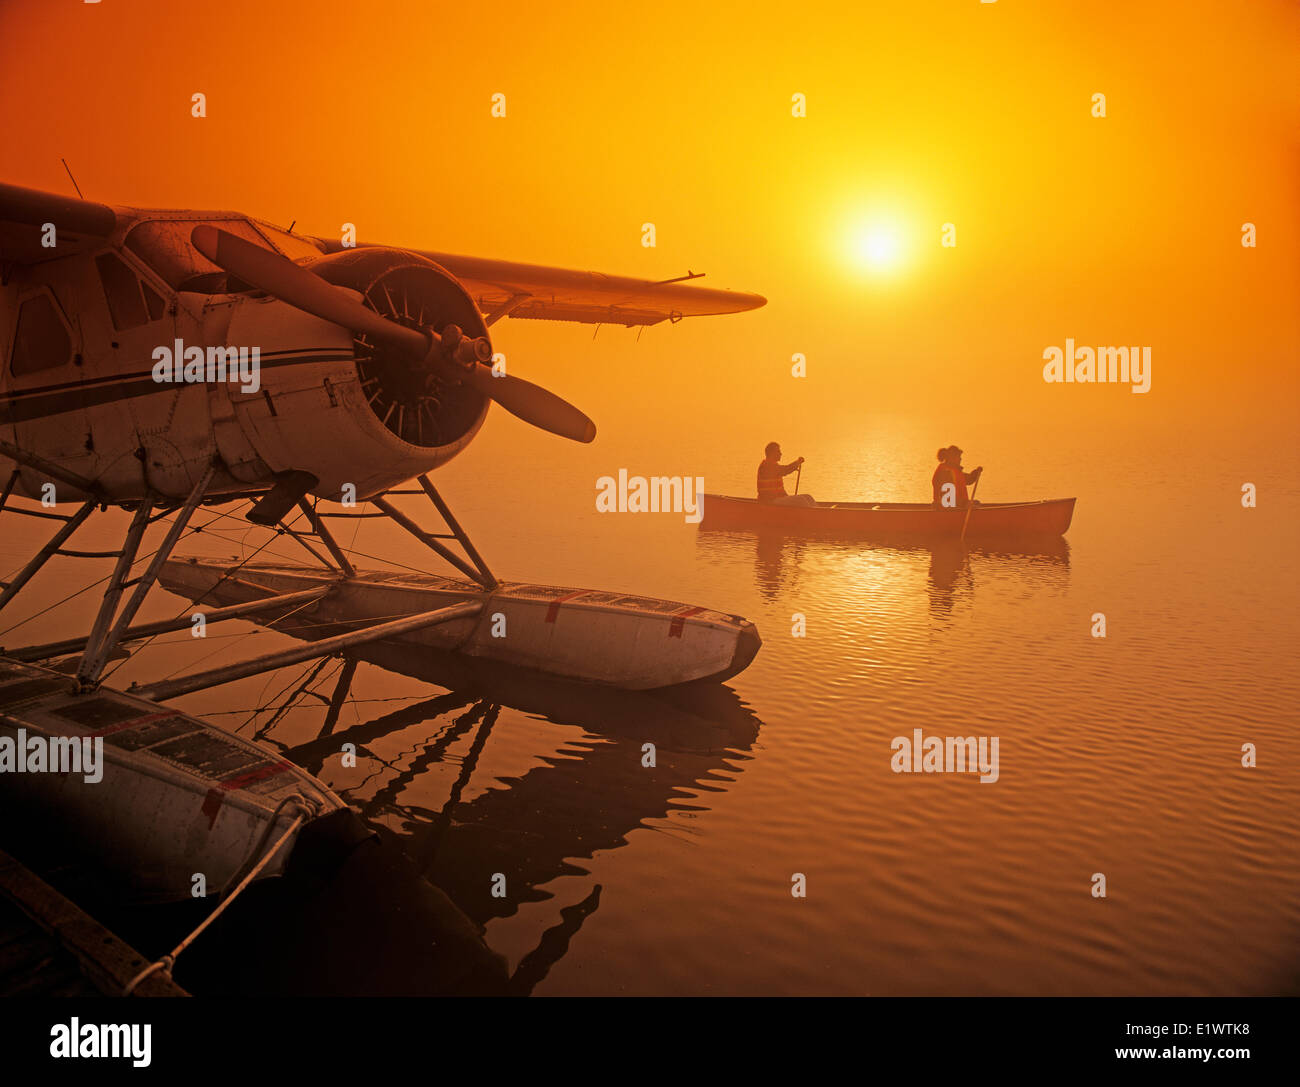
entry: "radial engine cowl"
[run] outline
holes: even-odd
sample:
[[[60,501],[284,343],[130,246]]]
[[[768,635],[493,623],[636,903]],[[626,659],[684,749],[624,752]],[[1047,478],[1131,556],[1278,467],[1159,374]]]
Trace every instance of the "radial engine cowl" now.
[[[371,410],[383,426],[407,444],[428,449],[457,445],[477,431],[485,415],[488,400],[468,384],[457,380],[454,367],[426,365],[374,342],[363,332],[354,334],[359,381]],[[430,259],[397,249],[369,247],[334,253],[310,264],[311,270],[329,282],[360,292],[366,305],[392,322],[414,328],[430,328],[441,334],[446,327],[456,325],[466,338],[487,337],[487,328],[476,305],[457,279]]]

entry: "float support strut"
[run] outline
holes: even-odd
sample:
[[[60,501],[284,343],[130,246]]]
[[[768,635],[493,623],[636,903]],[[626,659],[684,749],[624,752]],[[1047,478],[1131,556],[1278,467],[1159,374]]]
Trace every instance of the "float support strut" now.
[[[65,519],[65,523],[48,543],[28,563],[0,595],[0,609],[4,608],[42,567],[48,559],[58,552],[61,546],[85,520],[95,508],[95,502],[87,501],[76,513]]]
[[[77,674],[79,684],[84,688],[96,684],[111,653],[121,640],[185,529],[194,511],[200,503],[215,472],[215,466],[210,466],[192,489],[183,506],[177,511],[168,532],[106,636],[97,640],[93,632]],[[135,542],[125,548],[104,603],[109,612],[106,617],[103,608],[96,624],[96,631],[113,619],[118,595],[124,587],[118,575],[130,571],[144,526],[148,521],[149,505],[147,501],[141,503],[131,529]],[[144,522],[140,524],[142,510]]]
[[[83,689],[93,686],[97,671],[91,667],[99,657],[130,571],[134,563],[143,534],[149,522],[152,509],[152,499],[147,497],[140,501],[128,530],[103,599],[92,627],[77,673],[78,684]]]
[[[299,646],[208,671],[140,687],[132,686],[130,692],[157,702],[319,657],[332,655],[345,649],[442,623],[478,615],[482,610],[482,604],[475,602],[466,602]]]

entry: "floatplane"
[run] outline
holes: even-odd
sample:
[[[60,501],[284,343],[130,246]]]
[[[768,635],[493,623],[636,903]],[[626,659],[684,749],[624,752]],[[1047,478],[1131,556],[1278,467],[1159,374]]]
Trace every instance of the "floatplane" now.
[[[726,679],[748,666],[761,644],[753,623],[724,611],[620,593],[501,581],[492,571],[429,477],[472,442],[493,403],[533,426],[579,443],[594,440],[594,422],[560,396],[507,372],[488,332],[503,317],[641,326],[755,309],[764,298],[675,280],[658,282],[443,253],[310,237],[234,212],[137,209],[0,184],[0,464],[0,513],[52,519],[54,534],[0,589],[4,610],[55,555],[115,560],[88,635],[0,651],[0,728],[51,741],[92,737],[106,742],[102,785],[10,775],[7,799],[65,824],[89,850],[129,871],[140,893],[157,900],[188,897],[197,871],[217,893],[302,869],[309,851],[314,879],[331,849],[352,866],[367,835],[343,802],[310,774],[259,746],[165,705],[168,699],[299,662],[385,644],[503,665],[566,681],[637,692]],[[288,616],[310,620],[310,642],[216,668],[116,691],[103,682],[106,665],[134,642],[191,627],[196,614],[208,625],[242,618],[270,627]],[[188,558],[176,554],[197,509],[249,501],[247,520],[290,538],[310,557],[310,565]],[[329,527],[332,518],[385,518],[449,567],[449,575],[359,569]],[[132,514],[119,548],[110,552],[75,551],[68,542],[93,513],[114,506]],[[169,621],[133,622],[155,585],[186,598],[194,610]],[[150,555],[140,547],[149,527],[170,518],[165,537]],[[437,521],[422,524],[400,497],[416,496]],[[474,941],[455,924],[451,943]]]

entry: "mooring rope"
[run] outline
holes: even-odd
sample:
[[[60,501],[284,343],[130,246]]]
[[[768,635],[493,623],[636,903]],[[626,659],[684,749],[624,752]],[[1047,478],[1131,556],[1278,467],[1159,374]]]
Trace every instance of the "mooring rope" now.
[[[125,987],[122,996],[130,996],[139,983],[152,974],[159,971],[170,977],[177,958],[201,935],[262,871],[283,845],[300,827],[312,812],[302,797],[296,794],[286,798],[277,806],[260,840],[237,872],[246,866],[263,848],[281,812],[290,804],[295,804],[300,810],[289,826],[270,849],[266,850],[235,887],[202,922],[169,953],[152,963],[134,977]]]

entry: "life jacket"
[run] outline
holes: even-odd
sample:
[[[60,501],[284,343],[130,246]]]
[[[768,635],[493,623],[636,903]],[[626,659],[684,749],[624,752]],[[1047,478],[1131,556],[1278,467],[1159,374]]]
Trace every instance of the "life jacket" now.
[[[966,485],[966,474],[962,469],[954,467],[945,463],[938,466],[932,477],[933,502],[942,508],[960,508],[968,504],[968,495]],[[955,507],[948,507],[944,505],[944,484],[955,483]]]
[[[758,467],[757,474],[757,496],[759,501],[770,501],[776,498],[786,496],[783,480],[784,473],[780,471],[780,464],[773,462],[772,467],[776,470],[766,469],[769,463],[765,458]]]

